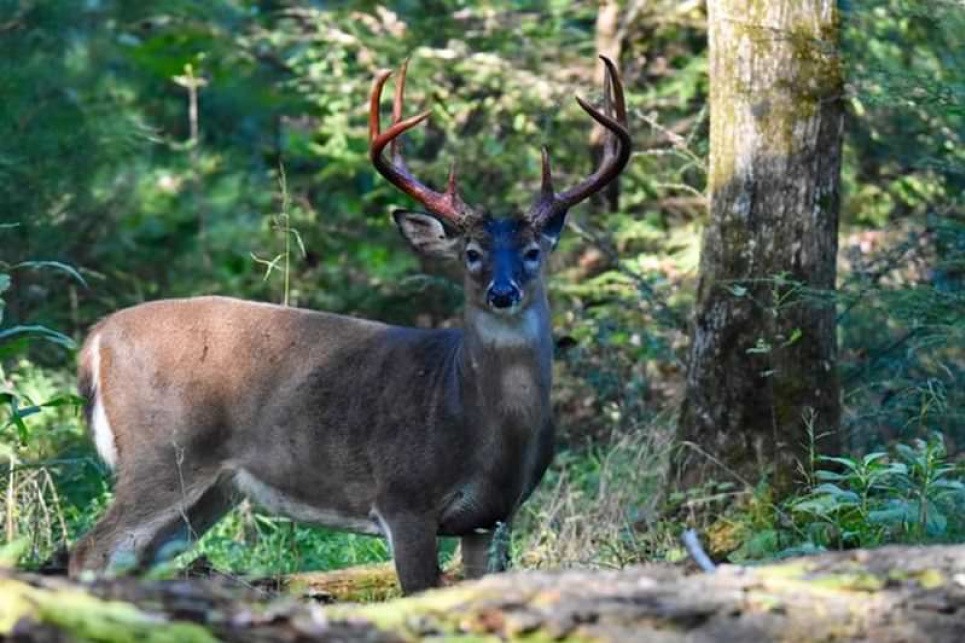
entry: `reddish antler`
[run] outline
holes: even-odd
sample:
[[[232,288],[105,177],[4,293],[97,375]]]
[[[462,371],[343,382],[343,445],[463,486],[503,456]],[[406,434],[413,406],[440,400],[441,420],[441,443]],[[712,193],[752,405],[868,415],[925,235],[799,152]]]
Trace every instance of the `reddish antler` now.
[[[541,225],[553,215],[566,210],[599,191],[619,175],[630,159],[632,140],[628,130],[625,100],[622,86],[614,63],[605,56],[600,56],[606,67],[604,86],[604,109],[602,113],[577,96],[576,100],[588,114],[608,131],[599,168],[594,173],[572,188],[558,194],[553,189],[549,155],[545,147],[542,151],[542,183],[540,193],[530,210],[529,216],[535,225]]]
[[[465,227],[475,214],[457,193],[455,163],[451,165],[446,192],[441,193],[434,191],[419,181],[407,171],[402,154],[401,135],[429,117],[430,110],[404,120],[402,118],[407,61],[401,67],[395,93],[392,124],[385,132],[381,132],[380,119],[380,103],[383,87],[393,73],[389,71],[380,71],[374,81],[370,97],[369,138],[369,155],[376,169],[395,186],[424,205],[429,211],[458,227]],[[384,148],[391,143],[391,161],[386,160],[383,155]]]

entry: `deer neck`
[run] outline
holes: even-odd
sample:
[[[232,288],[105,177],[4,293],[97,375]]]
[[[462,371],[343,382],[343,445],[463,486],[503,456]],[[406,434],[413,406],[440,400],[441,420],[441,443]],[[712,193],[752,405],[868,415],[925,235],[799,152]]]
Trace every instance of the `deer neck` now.
[[[539,430],[549,414],[549,395],[552,377],[552,357],[553,349],[549,309],[545,295],[540,295],[524,310],[514,315],[499,315],[487,310],[468,307],[464,317],[463,343],[460,350],[459,365],[462,392],[485,417],[493,417],[503,426],[509,420],[517,419],[523,422],[513,422],[534,431]]]

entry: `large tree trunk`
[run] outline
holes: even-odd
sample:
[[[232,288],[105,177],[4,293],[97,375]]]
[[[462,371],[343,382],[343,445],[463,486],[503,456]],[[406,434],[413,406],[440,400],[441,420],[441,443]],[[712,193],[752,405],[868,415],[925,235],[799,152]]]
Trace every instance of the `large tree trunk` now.
[[[781,491],[794,484],[797,464],[807,462],[810,426],[818,434],[838,429],[839,395],[835,364],[835,310],[830,296],[835,286],[840,161],[843,124],[842,72],[838,53],[838,14],[834,0],[709,0],[711,102],[710,221],[704,235],[686,395],[679,424],[681,447],[674,468],[684,489],[708,480],[740,479],[751,484],[768,474]],[[818,442],[818,448],[837,449],[834,434]]]

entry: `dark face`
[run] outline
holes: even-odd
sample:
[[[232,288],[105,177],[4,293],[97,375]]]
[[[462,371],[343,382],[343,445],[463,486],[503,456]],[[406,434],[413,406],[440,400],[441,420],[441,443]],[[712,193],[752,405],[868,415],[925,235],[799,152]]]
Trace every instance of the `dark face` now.
[[[528,223],[520,219],[485,219],[478,228],[466,235],[462,257],[465,271],[466,296],[480,307],[484,306],[497,313],[510,314],[526,306],[536,290],[533,286],[539,283],[542,271],[544,247],[538,234]]]
[[[467,305],[502,315],[513,315],[527,308],[532,301],[542,293],[542,278],[544,262],[554,247],[562,226],[563,215],[538,230],[527,220],[522,218],[484,218],[462,233],[449,232],[436,218],[426,214],[401,211],[395,214],[396,221],[403,235],[417,252],[426,256],[460,262],[463,272]]]

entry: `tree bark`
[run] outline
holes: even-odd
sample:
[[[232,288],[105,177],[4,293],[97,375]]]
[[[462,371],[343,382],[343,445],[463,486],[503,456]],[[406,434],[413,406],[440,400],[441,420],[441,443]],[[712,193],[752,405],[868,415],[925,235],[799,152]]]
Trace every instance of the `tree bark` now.
[[[835,313],[832,294],[835,287],[840,166],[843,125],[842,71],[838,53],[839,17],[835,0],[709,0],[711,149],[709,178],[710,220],[704,234],[686,393],[678,427],[679,449],[674,468],[680,489],[692,488],[708,480],[737,480],[752,485],[767,475],[781,493],[795,485],[798,464],[807,465],[814,436],[832,433],[817,442],[817,449],[838,450],[837,430],[840,412],[836,366]]]
[[[597,54],[608,57],[619,67],[623,44],[620,38],[620,2],[616,0],[599,0],[599,7],[595,28],[595,45]],[[602,190],[591,197],[591,201],[598,210],[615,211],[619,209],[619,178],[612,181]],[[592,167],[597,168],[602,157],[607,130],[594,121],[590,136],[590,151]],[[595,87],[602,87],[605,75],[605,67],[597,61],[595,68]]]
[[[275,641],[553,640],[574,641],[793,641],[958,642],[965,627],[965,546],[888,548],[834,553],[749,568],[722,566],[713,574],[690,574],[678,566],[648,566],[613,572],[588,571],[534,572],[498,575],[417,596],[378,604],[321,606],[285,595],[274,596],[210,581],[144,581],[131,578],[98,581],[87,585],[0,569],[0,638],[22,641],[118,641],[141,640],[207,643],[216,640],[265,643]]]

